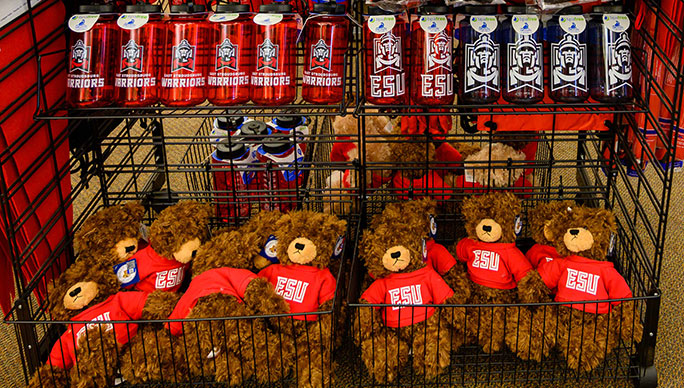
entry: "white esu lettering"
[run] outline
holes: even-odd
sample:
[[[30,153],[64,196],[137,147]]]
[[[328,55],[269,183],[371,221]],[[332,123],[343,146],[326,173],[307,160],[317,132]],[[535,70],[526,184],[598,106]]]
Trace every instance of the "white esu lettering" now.
[[[78,345],[79,339],[87,330],[91,330],[98,327],[101,324],[95,323],[90,323],[85,325],[77,332],[76,339],[76,345]],[[96,322],[111,321],[110,312],[105,312],[92,319],[91,318],[91,322]],[[107,331],[112,330],[113,326],[110,322],[107,324],[103,325],[102,332],[106,332]]]
[[[170,270],[161,271],[156,273],[156,277],[155,286],[156,289],[166,289],[174,287],[182,283],[184,276],[184,269],[185,268],[181,267]]]
[[[472,264],[472,267],[477,268],[495,271],[499,270],[500,257],[498,253],[489,251],[477,250],[474,251],[475,259]]]
[[[597,295],[597,288],[600,277],[599,275],[589,273],[568,268],[567,271],[568,275],[566,281],[566,288],[586,293],[593,295]]]
[[[421,291],[421,285],[412,285],[410,286],[405,286],[398,288],[388,290],[389,296],[390,296],[391,304],[404,305],[416,305],[423,304],[423,301]],[[397,310],[404,308],[401,306],[393,306],[391,310]]]
[[[393,75],[370,75],[370,84],[371,88],[370,93],[372,97],[393,97],[405,95],[405,72]]]
[[[294,279],[287,278],[279,276],[278,275],[275,290],[275,292],[280,295],[286,300],[295,302],[302,303],[305,297],[306,293],[309,283]]]

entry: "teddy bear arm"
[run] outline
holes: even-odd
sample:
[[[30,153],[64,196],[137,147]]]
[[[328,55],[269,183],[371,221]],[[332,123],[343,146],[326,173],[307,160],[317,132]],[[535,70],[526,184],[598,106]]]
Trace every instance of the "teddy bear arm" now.
[[[359,335],[355,337],[355,341],[359,342],[384,331],[384,325],[381,316],[380,309],[369,307],[362,307],[357,310],[359,310],[358,317],[354,320],[353,324],[357,327]],[[369,304],[368,301],[361,299],[360,304]]]
[[[283,314],[289,312],[289,306],[282,296],[277,294],[272,285],[266,278],[259,277],[252,280],[247,286],[245,292],[244,299],[246,303],[254,308],[259,313],[268,315],[271,314]]]
[[[27,387],[30,388],[61,388],[69,386],[68,373],[66,370],[53,366],[52,367],[48,362],[39,368],[32,377]]]
[[[550,302],[551,300],[550,296],[551,290],[546,285],[539,274],[536,270],[530,270],[517,284],[519,300],[523,303],[527,303]]]
[[[619,304],[612,307],[610,321],[614,329],[612,333],[619,333],[620,337],[628,344],[633,341],[637,343],[641,341],[643,330],[638,311],[635,307],[635,301],[624,301]]]
[[[470,298],[471,292],[470,283],[461,264],[457,263],[448,271],[443,275],[443,279],[454,292],[454,294],[446,302],[450,304],[464,304]]]
[[[77,351],[77,364],[70,371],[72,381],[72,387],[83,388],[93,388],[107,386],[111,381],[117,368],[118,357],[120,352],[118,344],[116,340],[114,330],[105,330],[104,326],[97,325],[95,328],[87,329],[80,339]]]
[[[147,319],[154,320],[167,318],[169,316],[180,299],[181,295],[173,292],[157,291],[153,291],[147,298],[142,313],[141,319]]]

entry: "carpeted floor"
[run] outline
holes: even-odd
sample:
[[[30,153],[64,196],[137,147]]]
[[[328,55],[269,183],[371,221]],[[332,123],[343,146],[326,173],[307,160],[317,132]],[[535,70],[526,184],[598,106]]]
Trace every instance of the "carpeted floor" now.
[[[684,203],[681,199],[684,194],[684,173],[675,174],[672,195],[672,200],[668,220],[668,231],[661,277],[662,299],[656,356],[656,363],[661,387],[684,386],[684,317],[684,266]],[[3,323],[0,327],[0,387],[23,387],[25,383],[22,364],[17,347],[14,326]],[[187,120],[181,124],[167,129],[167,135],[180,134],[187,136],[194,133],[200,122]],[[562,384],[556,383],[522,385],[518,384],[504,384],[492,383],[477,385],[484,387],[508,386],[512,387],[529,386],[557,386],[578,387],[575,381]],[[169,153],[170,157],[167,163],[179,163],[185,150],[180,148]],[[342,387],[357,382],[354,376],[342,374],[337,380]],[[338,353],[337,355],[348,359],[341,360],[341,364],[348,364],[354,352],[352,351]],[[626,382],[604,384],[609,387],[630,386]],[[647,169],[647,175],[653,175],[652,166]],[[353,369],[349,369],[352,374],[357,373]],[[597,385],[592,383],[585,386]]]

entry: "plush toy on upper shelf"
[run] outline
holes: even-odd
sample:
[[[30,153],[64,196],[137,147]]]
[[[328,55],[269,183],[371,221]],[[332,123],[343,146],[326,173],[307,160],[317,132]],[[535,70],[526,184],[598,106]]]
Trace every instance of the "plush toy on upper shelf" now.
[[[557,344],[571,369],[591,370],[599,366],[622,340],[627,344],[641,341],[642,327],[640,314],[633,300],[606,302],[600,300],[632,298],[633,294],[628,284],[611,262],[607,261],[607,255],[614,247],[617,228],[614,215],[609,210],[579,206],[568,206],[546,223],[544,233],[562,257],[540,265],[538,271],[549,290],[555,290],[555,302],[570,302],[558,307],[558,337]]]

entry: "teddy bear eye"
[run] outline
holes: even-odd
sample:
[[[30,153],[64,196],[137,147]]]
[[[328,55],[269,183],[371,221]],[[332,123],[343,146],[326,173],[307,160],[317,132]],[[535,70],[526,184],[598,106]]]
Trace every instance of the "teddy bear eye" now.
[[[129,246],[128,245],[125,249],[125,252],[128,253],[133,252],[135,248],[135,246],[133,245]]]
[[[191,256],[193,258],[195,258],[197,253],[197,250],[193,250]]]

